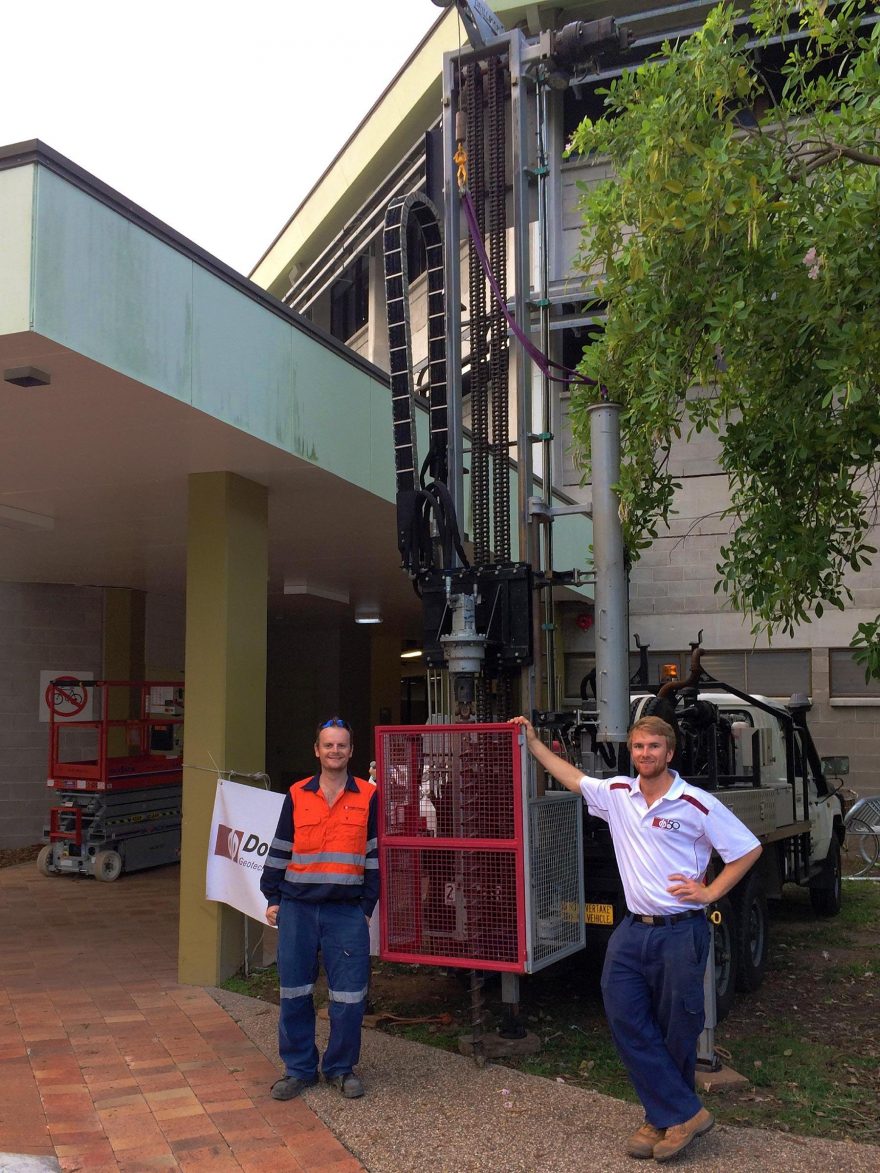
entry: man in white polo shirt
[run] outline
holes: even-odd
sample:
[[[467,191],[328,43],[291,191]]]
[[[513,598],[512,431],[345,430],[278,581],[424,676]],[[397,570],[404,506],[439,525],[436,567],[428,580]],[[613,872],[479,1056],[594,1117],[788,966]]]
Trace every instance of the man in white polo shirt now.
[[[512,719],[523,727],[530,753],[564,787],[583,796],[592,814],[608,822],[629,912],[610,937],[602,975],[603,1000],[615,1044],[645,1110],[645,1122],[628,1141],[626,1150],[629,1156],[667,1161],[715,1124],[695,1093],[696,1046],[704,1025],[703,983],[710,937],[705,908],[731,890],[757,861],[762,849],[756,837],[715,796],[688,784],[670,766],[677,738],[671,726],[657,717],[642,718],[631,728],[627,742],[637,777],[590,778],[546,747],[525,716]],[[725,865],[707,885],[705,881],[713,850]]]

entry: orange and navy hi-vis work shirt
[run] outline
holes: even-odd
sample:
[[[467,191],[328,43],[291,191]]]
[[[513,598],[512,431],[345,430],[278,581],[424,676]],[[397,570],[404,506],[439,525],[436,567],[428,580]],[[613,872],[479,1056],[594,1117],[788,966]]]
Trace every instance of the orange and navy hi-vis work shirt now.
[[[331,808],[321,791],[319,775],[303,779],[292,785],[285,799],[261,879],[261,889],[270,905],[284,898],[316,903],[331,901],[358,902],[367,916],[371,915],[379,894],[376,799],[375,784],[349,774],[341,794]]]

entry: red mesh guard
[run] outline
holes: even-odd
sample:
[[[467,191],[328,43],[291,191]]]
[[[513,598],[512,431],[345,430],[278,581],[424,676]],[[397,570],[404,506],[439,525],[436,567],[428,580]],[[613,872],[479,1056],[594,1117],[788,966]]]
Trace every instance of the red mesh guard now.
[[[503,724],[387,727],[376,729],[376,755],[380,803],[379,819],[381,955],[386,960],[524,972],[526,953],[524,904],[521,753],[518,727]]]

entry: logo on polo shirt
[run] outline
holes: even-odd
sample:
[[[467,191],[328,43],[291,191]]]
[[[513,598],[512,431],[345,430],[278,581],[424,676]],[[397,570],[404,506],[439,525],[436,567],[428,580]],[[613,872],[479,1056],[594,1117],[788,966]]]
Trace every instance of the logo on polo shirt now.
[[[652,826],[661,830],[678,831],[681,827],[679,820],[655,816],[652,821]]]

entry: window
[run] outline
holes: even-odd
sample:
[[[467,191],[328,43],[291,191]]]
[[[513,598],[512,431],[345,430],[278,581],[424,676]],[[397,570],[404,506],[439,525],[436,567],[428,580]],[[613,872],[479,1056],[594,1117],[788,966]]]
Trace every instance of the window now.
[[[770,649],[747,652],[704,652],[700,663],[707,674],[743,692],[787,700],[795,691],[808,694],[812,692],[810,650],[776,650]],[[581,697],[581,681],[596,664],[592,652],[565,655],[564,695],[570,700]],[[652,649],[648,653],[649,687],[656,687],[661,681],[661,671],[664,665],[673,664],[677,668],[679,682],[687,677],[690,667],[690,652],[656,651]],[[848,695],[880,697],[880,685],[871,685],[873,691],[865,691],[863,669],[857,669],[862,691]],[[639,653],[629,652],[629,678],[633,679],[639,668]],[[832,666],[832,695],[834,695],[834,675]],[[852,659],[847,649],[844,653]],[[633,689],[640,687],[633,683]]]
[[[810,654],[809,649],[787,650],[766,649],[747,652],[704,652],[701,661],[702,668],[710,675],[744,692],[787,700],[795,692],[810,694],[812,690]]]
[[[330,333],[344,343],[368,322],[369,289],[369,259],[366,254],[362,254],[346,267],[341,277],[332,285],[330,290],[331,312]]]
[[[866,684],[864,668],[854,660],[852,650],[848,648],[829,649],[830,687],[830,698],[873,698],[880,699],[880,682],[873,680]]]

